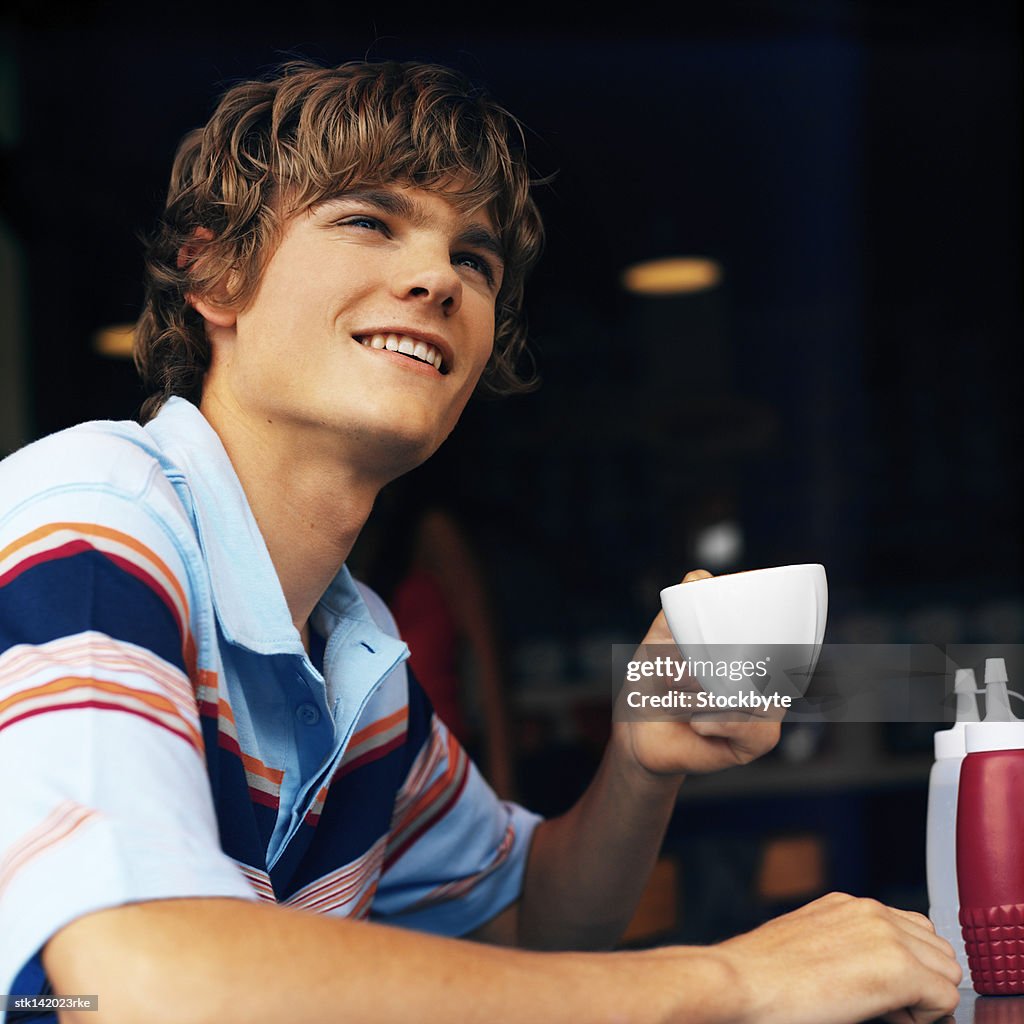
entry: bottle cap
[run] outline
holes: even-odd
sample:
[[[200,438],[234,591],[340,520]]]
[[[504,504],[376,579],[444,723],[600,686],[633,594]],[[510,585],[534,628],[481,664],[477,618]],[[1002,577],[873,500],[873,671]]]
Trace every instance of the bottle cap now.
[[[1005,662],[1004,658],[987,658],[985,664],[985,681],[986,685],[995,682],[1007,683],[1008,679]]]
[[[965,737],[965,727],[961,724],[950,729],[937,731],[934,736],[935,759],[961,758],[966,754]]]
[[[965,745],[967,754],[978,752],[1020,749],[1024,749],[1024,721],[1003,722],[994,721],[978,723],[968,723],[965,728]]]

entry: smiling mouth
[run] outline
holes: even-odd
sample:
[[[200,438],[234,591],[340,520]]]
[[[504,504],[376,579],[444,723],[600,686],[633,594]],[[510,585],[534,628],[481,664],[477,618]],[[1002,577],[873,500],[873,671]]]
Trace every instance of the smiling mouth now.
[[[444,364],[441,351],[434,346],[422,340],[395,333],[383,334],[378,333],[372,335],[354,336],[356,341],[365,347],[392,351],[432,366],[444,375],[448,368]]]

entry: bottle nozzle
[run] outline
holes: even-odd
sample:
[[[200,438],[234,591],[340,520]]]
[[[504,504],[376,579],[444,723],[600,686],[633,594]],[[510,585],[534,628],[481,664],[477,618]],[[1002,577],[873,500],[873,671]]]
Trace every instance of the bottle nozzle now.
[[[956,719],[958,723],[979,721],[979,715],[977,701],[975,696],[977,686],[974,669],[957,669],[955,675],[954,689],[957,702]]]
[[[987,658],[985,664],[985,680],[986,686],[993,682],[1004,683],[1008,682],[1005,659],[1001,658]]]
[[[976,682],[974,669],[956,669],[955,676],[954,689],[957,694],[966,693],[974,693],[976,689]]]
[[[1007,722],[1018,721],[1010,708],[1007,687],[1007,674],[1004,658],[987,658],[985,669],[985,679],[986,709],[985,722]]]

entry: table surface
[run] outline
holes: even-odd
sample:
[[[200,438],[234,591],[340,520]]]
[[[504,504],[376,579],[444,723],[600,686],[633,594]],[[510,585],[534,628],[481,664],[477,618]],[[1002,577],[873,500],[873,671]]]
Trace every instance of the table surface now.
[[[977,995],[972,989],[961,989],[961,1001],[955,1016],[956,1024],[1024,1024],[1024,996],[998,997],[986,997]]]
[[[943,1018],[938,1024],[950,1024],[955,1020],[956,1024],[1024,1024],[1024,996],[1000,997],[991,997],[979,996],[971,989],[960,989],[960,1002],[954,1017]],[[881,1024],[881,1020],[867,1022],[867,1024]]]

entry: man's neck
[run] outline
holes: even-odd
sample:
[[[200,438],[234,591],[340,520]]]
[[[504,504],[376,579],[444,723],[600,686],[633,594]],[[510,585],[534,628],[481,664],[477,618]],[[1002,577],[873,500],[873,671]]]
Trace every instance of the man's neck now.
[[[266,544],[295,625],[308,649],[308,617],[347,558],[368,516],[383,481],[370,480],[342,460],[296,444],[286,427],[253,423],[219,401],[205,397],[199,407],[221,439],[241,483],[252,512]]]

